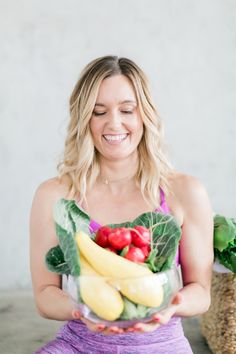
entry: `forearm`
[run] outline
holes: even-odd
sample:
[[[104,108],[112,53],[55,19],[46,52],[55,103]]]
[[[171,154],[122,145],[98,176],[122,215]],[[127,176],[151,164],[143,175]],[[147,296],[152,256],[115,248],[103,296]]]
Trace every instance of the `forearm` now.
[[[72,311],[74,307],[69,295],[56,286],[50,285],[52,286],[48,286],[39,293],[37,294],[36,299],[36,305],[39,313],[42,317],[55,320],[66,321],[72,319]]]
[[[182,296],[182,300],[180,304],[178,306],[177,310],[175,314],[177,316],[188,317],[192,316],[199,315],[207,311],[210,305],[210,294],[208,290],[207,290],[202,286],[198,283],[190,283],[182,288],[180,292]]]

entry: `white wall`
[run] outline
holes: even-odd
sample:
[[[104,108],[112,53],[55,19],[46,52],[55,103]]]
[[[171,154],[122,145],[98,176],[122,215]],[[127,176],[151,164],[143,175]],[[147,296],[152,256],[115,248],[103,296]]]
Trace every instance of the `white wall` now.
[[[82,68],[91,60],[101,55],[114,54],[131,58],[141,66],[150,78],[154,96],[164,122],[172,160],[178,170],[198,177],[207,188],[215,211],[236,217],[235,206],[236,195],[235,191],[236,87],[236,2],[232,0],[167,0],[129,0],[123,1],[97,0],[54,0],[46,1],[34,0],[0,0],[0,110],[1,116],[0,145],[1,171],[0,196],[1,233],[0,288],[17,288],[30,287],[28,248],[28,223],[30,206],[36,186],[42,181],[55,175],[58,156],[62,151],[68,117],[68,98]]]

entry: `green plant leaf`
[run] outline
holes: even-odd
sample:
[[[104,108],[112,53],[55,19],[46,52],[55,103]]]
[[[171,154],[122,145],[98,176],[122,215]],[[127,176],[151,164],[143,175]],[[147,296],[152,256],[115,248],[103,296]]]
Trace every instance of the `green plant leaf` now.
[[[155,272],[163,271],[170,268],[172,266],[177,250],[179,242],[181,235],[181,229],[176,220],[173,216],[169,214],[157,213],[151,212],[153,213],[145,213],[141,215],[133,221],[133,225],[140,225],[144,226],[150,230],[152,235],[151,252],[150,256],[147,261],[152,271]]]
[[[68,232],[73,234],[75,231],[75,225],[68,211],[68,208],[72,201],[68,200],[66,200],[62,198],[55,203],[53,209],[53,216],[55,224],[60,225],[60,227]]]
[[[73,234],[62,228],[60,225],[56,224],[56,233],[58,237],[59,241],[59,243],[63,252],[64,258],[68,265],[69,265],[71,272],[70,274],[74,276],[78,276],[80,275],[80,271],[79,252]]]
[[[235,274],[236,274],[236,238],[235,236],[234,240],[229,243],[227,248],[222,251],[219,251],[219,250],[215,248],[214,251],[215,259],[216,257],[219,261],[219,263],[220,263],[230,270]]]
[[[150,311],[150,307],[145,306],[140,304],[138,304],[137,307],[137,311],[138,317],[136,318],[145,318],[147,316]]]
[[[216,214],[214,217],[214,226],[225,225],[230,226],[228,227],[233,228],[234,226],[234,222],[236,221],[232,218],[229,218],[222,215]]]
[[[148,265],[151,271],[152,270],[153,272],[157,272],[158,267],[156,266],[158,250],[157,248],[151,250],[147,259],[146,262]]]
[[[224,250],[229,246],[230,242],[232,242],[236,237],[236,220],[232,218],[228,218],[224,216],[218,214],[214,216],[214,248],[217,249],[222,252]]]
[[[127,246],[123,248],[119,255],[123,257],[125,257],[125,256],[127,253],[129,249],[129,246]]]
[[[231,270],[235,275],[236,273],[236,218],[229,218],[222,215],[216,214],[214,217],[214,255],[222,265]]]
[[[133,302],[129,300],[125,297],[123,297],[124,307],[124,309],[122,313],[119,318],[124,320],[128,320],[131,319],[136,318],[137,314],[136,306]]]
[[[74,200],[67,200],[63,198],[62,198],[55,203],[53,210],[54,221],[64,229],[72,233],[77,232],[82,230],[86,233],[89,233],[89,230],[90,218],[77,204]]]
[[[132,227],[132,222],[128,222],[130,221],[126,222],[118,224],[119,223],[113,224],[109,224],[106,226],[112,227],[110,228],[115,228],[126,227],[124,228]]]
[[[71,218],[73,221],[75,227],[75,231],[77,232],[79,231],[83,231],[88,234],[89,234],[90,230],[89,227],[90,221],[90,217],[81,209],[79,207],[75,202],[76,201],[71,201],[71,202],[67,204],[67,209]]]
[[[123,295],[124,309],[119,319],[128,320],[137,319],[146,317],[146,316],[150,310],[150,308],[143,305],[137,304],[136,304],[125,297]]]
[[[47,253],[45,259],[47,267],[50,271],[60,274],[71,274],[71,271],[69,266],[67,262],[65,261],[63,252],[62,251],[60,246],[59,245],[50,249]]]
[[[80,272],[79,251],[74,237],[77,232],[81,230],[89,234],[89,229],[90,219],[88,215],[78,206],[74,200],[67,200],[62,198],[56,202],[53,209],[53,217],[54,217],[56,233],[58,238],[60,247],[63,254],[64,259],[69,269],[71,275],[78,276]],[[55,268],[52,264],[53,260],[51,253],[46,259],[46,263],[49,269],[57,271],[58,267]]]
[[[222,251],[228,247],[229,243],[233,240],[235,236],[235,232],[234,228],[227,226],[229,225],[223,224],[215,227],[214,228],[214,247],[218,249],[220,251]]]

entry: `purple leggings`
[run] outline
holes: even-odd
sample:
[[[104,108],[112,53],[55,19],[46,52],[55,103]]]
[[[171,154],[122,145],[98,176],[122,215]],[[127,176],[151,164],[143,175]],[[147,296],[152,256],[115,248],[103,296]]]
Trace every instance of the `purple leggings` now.
[[[192,351],[188,341],[184,335],[180,317],[173,317],[168,324],[160,327],[155,331],[142,334],[133,333],[119,334],[106,336],[100,333],[91,332],[81,321],[69,321],[60,329],[55,339],[34,353],[37,354],[47,354],[45,353],[55,354],[119,354],[192,354]]]

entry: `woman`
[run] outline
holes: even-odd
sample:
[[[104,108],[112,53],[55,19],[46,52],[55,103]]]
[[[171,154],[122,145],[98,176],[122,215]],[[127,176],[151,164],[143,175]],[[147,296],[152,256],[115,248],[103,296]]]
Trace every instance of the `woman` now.
[[[142,70],[131,60],[114,56],[106,56],[94,60],[85,67],[75,87],[70,99],[70,119],[63,160],[59,165],[59,176],[42,183],[36,191],[32,206],[30,223],[31,243],[31,270],[35,301],[40,315],[49,319],[68,321],[59,332],[56,339],[37,351],[37,353],[103,353],[146,353],[150,354],[165,353],[185,354],[192,353],[190,346],[182,331],[181,317],[195,316],[204,313],[210,306],[210,284],[213,259],[213,214],[207,192],[202,184],[197,178],[174,171],[167,159],[164,149],[162,124],[152,100],[147,80]],[[68,300],[68,296],[62,289],[61,277],[47,270],[44,261],[45,255],[50,248],[58,244],[52,217],[52,207],[59,198],[76,199],[98,225],[104,225],[132,220],[142,213],[156,209],[170,213],[175,217],[182,229],[182,233],[179,248],[179,260],[181,265],[184,286],[167,309],[155,315],[149,324],[140,323],[132,328],[124,330],[114,327],[107,328],[102,325],[96,325],[81,317]]]

